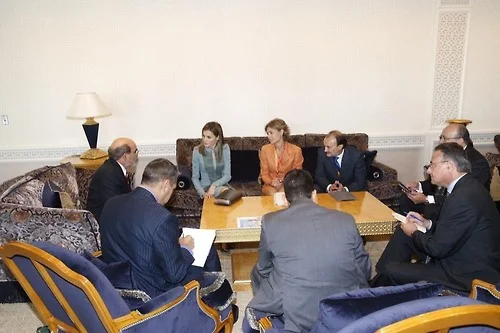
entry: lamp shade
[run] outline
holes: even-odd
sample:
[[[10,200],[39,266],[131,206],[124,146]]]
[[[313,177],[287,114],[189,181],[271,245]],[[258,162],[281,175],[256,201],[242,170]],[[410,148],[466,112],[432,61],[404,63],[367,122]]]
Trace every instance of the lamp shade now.
[[[88,92],[86,93],[77,93],[73,102],[67,114],[67,118],[74,119],[78,119],[93,118],[110,116],[111,112],[110,111],[99,98],[95,92]]]

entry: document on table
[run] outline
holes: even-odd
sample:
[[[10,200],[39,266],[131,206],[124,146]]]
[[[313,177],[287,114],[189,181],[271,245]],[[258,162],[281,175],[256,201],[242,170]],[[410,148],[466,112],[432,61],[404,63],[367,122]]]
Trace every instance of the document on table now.
[[[190,235],[194,240],[194,244],[193,255],[195,259],[192,265],[200,267],[204,266],[212,245],[215,238],[215,230],[205,229],[183,228],[183,235],[186,236]]]
[[[237,227],[240,228],[257,228],[261,226],[261,218],[260,216],[258,217],[238,217],[237,220]]]
[[[394,212],[392,214],[394,218],[395,218],[399,221],[403,223],[407,223],[406,218],[406,217],[398,213]],[[424,233],[426,233],[426,228],[420,225],[415,223],[415,226],[416,224],[418,230]]]

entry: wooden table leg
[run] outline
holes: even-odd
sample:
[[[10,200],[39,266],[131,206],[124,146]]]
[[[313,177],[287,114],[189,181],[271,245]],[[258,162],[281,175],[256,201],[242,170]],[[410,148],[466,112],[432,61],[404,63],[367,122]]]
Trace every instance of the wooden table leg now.
[[[251,286],[250,275],[253,268],[258,260],[258,251],[242,252],[237,252],[233,251],[231,254],[232,274],[233,278],[233,289],[236,291],[251,291]]]

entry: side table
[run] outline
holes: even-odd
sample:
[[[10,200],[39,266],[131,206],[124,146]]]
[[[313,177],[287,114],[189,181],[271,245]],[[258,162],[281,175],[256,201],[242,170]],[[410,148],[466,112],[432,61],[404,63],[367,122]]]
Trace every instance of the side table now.
[[[108,156],[107,156],[97,159],[92,160],[88,159],[82,159],[81,160],[80,155],[75,155],[64,158],[59,162],[62,164],[70,162],[75,168],[76,169],[83,169],[94,170],[94,171],[102,165],[108,158]]]

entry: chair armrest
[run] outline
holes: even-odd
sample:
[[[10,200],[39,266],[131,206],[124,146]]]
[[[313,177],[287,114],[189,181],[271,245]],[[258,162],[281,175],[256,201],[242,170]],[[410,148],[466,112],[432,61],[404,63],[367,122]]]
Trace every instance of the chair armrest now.
[[[98,224],[91,212],[85,210],[37,207],[24,206],[15,204],[2,203],[0,206],[0,218],[2,231],[6,231],[0,237],[0,244],[16,240],[27,242],[40,241],[46,241],[54,243],[76,252],[81,253],[85,250],[92,252],[100,249],[100,237]]]
[[[376,170],[382,174],[377,178],[373,180],[396,181],[397,181],[397,171],[394,169],[382,163],[375,161],[372,163],[372,167],[378,168]]]
[[[500,292],[497,286],[500,286],[500,283],[496,286],[492,284],[478,279],[474,279],[472,283],[472,288],[471,293],[469,297],[473,299],[479,300],[487,303],[500,305]]]
[[[164,331],[167,326],[171,332],[209,332],[218,331],[221,326],[218,312],[204,304],[199,295],[199,283],[196,281],[191,281],[183,287],[177,287],[149,301],[131,313],[131,315],[119,318],[116,322],[118,326],[122,328],[121,332],[136,332],[140,331],[149,332],[159,332]],[[232,315],[227,320],[232,326]]]
[[[192,173],[190,168],[185,166],[180,166],[178,172],[179,170],[179,174],[177,182],[177,189],[180,190],[186,190],[190,188],[191,188],[192,184]]]

